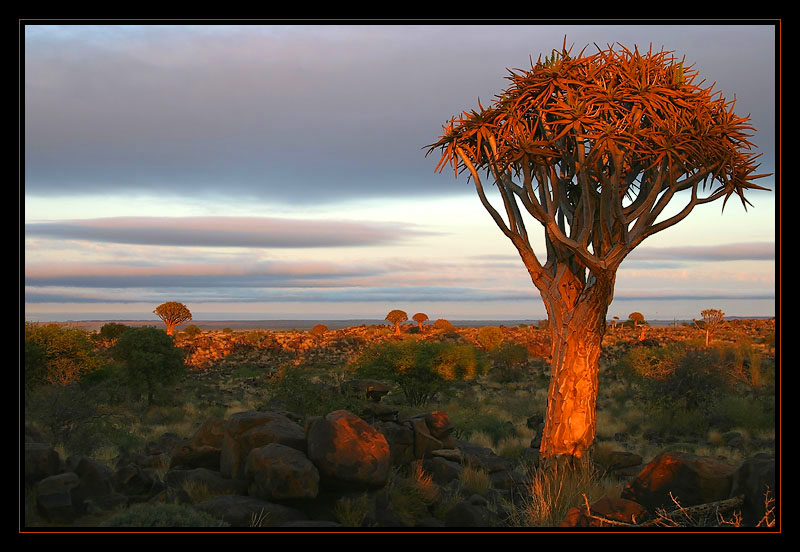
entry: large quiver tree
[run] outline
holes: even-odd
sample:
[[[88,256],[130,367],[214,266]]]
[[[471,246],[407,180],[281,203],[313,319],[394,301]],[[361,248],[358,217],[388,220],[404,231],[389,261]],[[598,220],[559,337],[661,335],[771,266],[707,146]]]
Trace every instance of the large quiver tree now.
[[[449,164],[457,175],[465,170],[474,183],[481,202],[518,251],[545,304],[552,334],[552,364],[546,420],[539,454],[545,459],[560,455],[582,457],[595,438],[598,367],[607,310],[613,298],[616,271],[628,253],[648,237],[683,220],[698,205],[737,195],[746,207],[745,190],[763,188],[754,184],[757,155],[745,152],[751,148],[749,119],[733,114],[732,104],[695,81],[696,73],[667,51],[646,52],[611,46],[592,55],[571,56],[564,43],[561,51],[539,60],[527,71],[509,71],[510,85],[489,108],[466,112],[446,123],[442,137],[427,151],[441,150],[438,170]],[[535,253],[526,223],[532,216],[544,229],[543,249]],[[499,192],[498,208],[488,200],[484,184],[493,184]],[[668,203],[681,202],[679,210],[666,210]]]

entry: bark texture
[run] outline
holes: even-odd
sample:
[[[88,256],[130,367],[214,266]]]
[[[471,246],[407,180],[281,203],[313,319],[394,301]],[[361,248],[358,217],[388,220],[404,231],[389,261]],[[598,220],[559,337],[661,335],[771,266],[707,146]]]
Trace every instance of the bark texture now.
[[[551,376],[548,393],[548,402],[539,456],[547,459],[561,454],[581,459],[594,441],[596,430],[596,408],[599,364],[607,310],[613,296],[613,276],[608,276],[582,291],[577,284],[577,279],[565,271],[556,288],[543,296],[549,314],[552,337],[552,353]]]

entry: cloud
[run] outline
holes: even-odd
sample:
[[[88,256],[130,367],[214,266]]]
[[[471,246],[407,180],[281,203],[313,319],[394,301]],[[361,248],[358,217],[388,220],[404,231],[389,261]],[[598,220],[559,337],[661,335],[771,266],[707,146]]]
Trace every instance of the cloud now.
[[[676,50],[727,97],[737,96],[737,112],[750,113],[758,132],[755,139],[765,153],[763,172],[774,172],[774,28],[769,25],[574,25],[450,25],[392,25],[72,26],[28,25],[25,30],[25,194],[54,197],[94,194],[237,197],[288,204],[341,202],[356,199],[472,193],[465,180],[432,173],[437,159],[425,158],[422,148],[438,139],[442,124],[453,115],[476,107],[478,97],[485,105],[506,86],[506,68],[525,68],[530,59],[561,45],[565,34],[576,49],[618,42]]]
[[[409,238],[430,234],[410,224],[349,221],[330,221],[251,217],[113,217],[105,218],[27,223],[25,229],[27,236],[127,244],[202,247],[294,248],[369,246],[393,244]]]
[[[767,261],[775,259],[775,244],[771,242],[751,242],[747,243],[737,243],[708,246],[685,246],[660,248],[643,246],[636,249],[627,257],[626,261],[708,261],[712,262],[723,261],[737,261],[746,260]]]

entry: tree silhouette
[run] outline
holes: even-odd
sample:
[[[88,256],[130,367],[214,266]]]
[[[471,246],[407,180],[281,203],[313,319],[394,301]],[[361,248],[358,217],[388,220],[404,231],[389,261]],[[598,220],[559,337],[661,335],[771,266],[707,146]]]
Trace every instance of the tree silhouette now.
[[[401,310],[393,310],[388,313],[385,319],[395,325],[395,334],[400,336],[400,329],[399,325],[403,322],[407,321],[408,317],[407,313]]]
[[[183,304],[178,302],[167,302],[158,306],[153,312],[159,316],[166,325],[166,333],[170,336],[174,334],[174,330],[177,325],[193,320],[190,310]]]
[[[465,171],[474,183],[481,202],[502,232],[514,244],[547,309],[552,337],[552,363],[547,412],[539,455],[546,461],[582,457],[595,438],[598,365],[608,306],[612,300],[617,269],[628,254],[646,238],[679,223],[698,205],[738,195],[746,209],[745,191],[764,188],[754,184],[757,156],[749,152],[750,120],[733,113],[733,104],[695,81],[697,74],[669,51],[646,51],[611,45],[592,54],[573,57],[564,40],[561,51],[537,60],[528,71],[509,70],[510,85],[486,108],[463,113],[447,122],[438,141],[428,147],[428,152],[441,151],[437,172],[449,164],[457,175]],[[544,243],[536,254],[527,223],[531,218],[543,226]],[[499,195],[498,208],[487,198],[486,185],[495,186]],[[665,208],[677,202],[681,205],[677,210]]]

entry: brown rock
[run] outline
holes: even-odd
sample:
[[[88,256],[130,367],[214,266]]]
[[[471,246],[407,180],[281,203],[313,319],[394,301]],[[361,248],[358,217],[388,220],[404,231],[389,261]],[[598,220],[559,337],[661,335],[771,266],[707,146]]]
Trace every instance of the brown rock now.
[[[432,436],[441,441],[448,437],[455,428],[455,427],[447,414],[443,411],[436,411],[425,414],[424,418]]]
[[[223,426],[224,433],[220,461],[220,470],[224,477],[239,478],[245,478],[244,472],[247,456],[252,449],[272,443],[280,443],[301,450],[305,450],[305,436],[303,428],[283,415],[272,412],[258,412],[253,411],[233,414]]]
[[[424,418],[414,418],[410,420],[414,431],[414,455],[416,459],[422,459],[430,455],[431,451],[442,449],[442,442],[431,435],[429,428]]]
[[[690,506],[723,500],[729,497],[732,485],[732,477],[736,468],[715,459],[681,452],[666,452],[647,464],[640,474],[624,488],[620,497],[638,502],[652,512],[659,508],[663,508],[669,511],[677,507],[672,497],[682,506]]]
[[[319,472],[310,460],[301,452],[293,448],[276,443],[272,443],[265,446],[256,448],[250,451],[247,458],[245,472],[251,482],[249,494],[267,500],[273,500],[315,498],[319,490]]]
[[[26,482],[30,483],[58,474],[60,467],[60,459],[57,451],[47,444],[37,443],[25,443],[24,460],[24,473]]]
[[[588,512],[585,505],[579,508],[572,508],[567,513],[564,520],[559,526],[563,527],[608,527],[621,526],[613,522],[635,525],[650,518],[650,514],[642,505],[630,500],[619,498],[603,498],[591,505]],[[606,519],[612,522],[602,521],[597,517]]]
[[[308,456],[318,469],[323,480],[331,485],[347,484],[360,486],[381,487],[387,483],[390,465],[390,449],[385,436],[350,411],[339,410],[315,421],[308,430]]]
[[[221,449],[224,435],[223,427],[226,422],[220,418],[208,418],[191,439],[191,444],[196,447],[203,446],[207,446]]]

